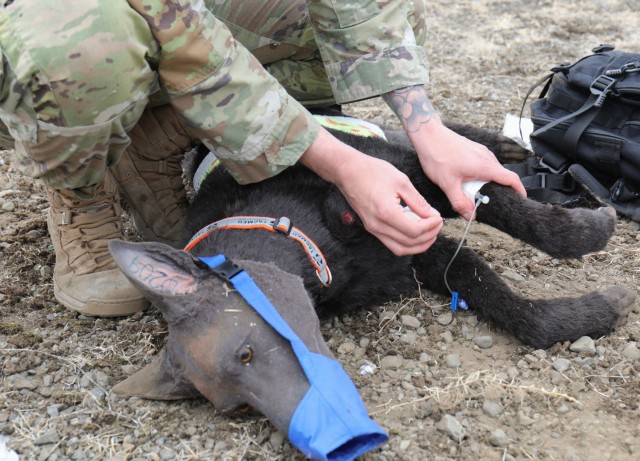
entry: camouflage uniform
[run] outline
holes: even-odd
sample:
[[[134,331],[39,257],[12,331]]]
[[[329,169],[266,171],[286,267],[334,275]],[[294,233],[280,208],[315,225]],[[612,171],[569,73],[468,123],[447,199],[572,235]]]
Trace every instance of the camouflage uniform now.
[[[52,188],[73,189],[99,184],[108,166],[116,164],[130,141],[127,134],[148,104],[171,103],[242,184],[264,179],[295,163],[316,137],[320,127],[296,99],[309,106],[348,102],[382,94],[402,87],[427,83],[427,66],[423,48],[424,25],[423,2],[360,0],[342,3],[331,0],[302,1],[214,0],[200,0],[119,0],[53,1],[17,0],[0,7],[0,117],[14,140],[20,167],[31,176],[43,178]],[[209,10],[224,21],[238,38],[258,59],[235,41],[225,26]],[[265,72],[259,61],[266,65],[270,73]],[[419,45],[411,28],[418,32]]]

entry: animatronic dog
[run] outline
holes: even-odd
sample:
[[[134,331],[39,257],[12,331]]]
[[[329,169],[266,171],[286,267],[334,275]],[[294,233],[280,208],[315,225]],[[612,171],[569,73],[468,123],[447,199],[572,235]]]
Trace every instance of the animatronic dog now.
[[[289,341],[273,329],[228,283],[197,257],[223,254],[249,273],[284,320],[312,352],[332,357],[321,335],[317,313],[326,314],[374,306],[416,292],[416,278],[426,289],[449,296],[444,273],[460,242],[441,234],[428,252],[412,256],[396,257],[367,231],[338,189],[299,164],[268,180],[240,187],[222,166],[215,168],[204,180],[191,205],[188,227],[192,235],[212,223],[232,217],[201,232],[190,253],[157,243],[111,242],[111,252],[122,270],[157,307],[168,322],[168,342],[156,361],[113,388],[118,393],[158,399],[172,399],[205,396],[222,412],[249,405],[266,415],[282,432],[287,433],[294,413],[310,387]],[[551,299],[530,299],[513,292],[482,258],[468,248],[462,248],[448,270],[448,284],[482,317],[535,348],[546,348],[559,341],[574,340],[586,334],[598,338],[621,323],[634,302],[635,293],[618,286],[581,295]],[[479,191],[491,200],[477,209],[477,220],[492,226],[557,258],[574,258],[604,248],[613,232],[616,218],[613,209],[569,209],[546,205],[522,197],[509,188],[488,182]],[[425,176],[413,149],[372,137],[361,137],[335,132],[336,136],[359,150],[389,162],[408,175],[418,190],[445,218],[456,216],[443,192]],[[501,161],[508,159],[514,148],[497,135],[464,128],[461,133],[487,144]]]

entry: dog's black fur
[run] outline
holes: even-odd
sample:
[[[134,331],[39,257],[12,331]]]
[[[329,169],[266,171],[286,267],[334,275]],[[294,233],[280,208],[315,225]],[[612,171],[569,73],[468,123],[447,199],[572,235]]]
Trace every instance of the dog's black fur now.
[[[310,263],[299,245],[283,236],[265,231],[226,230],[214,232],[194,249],[194,255],[209,255],[221,253],[230,258],[275,263],[280,269],[300,276],[318,312],[324,314],[376,305],[417,292],[416,278],[426,288],[440,294],[449,295],[442,276],[459,242],[441,234],[431,248],[421,255],[396,257],[367,231],[337,188],[321,179],[303,166],[297,165],[270,179],[253,185],[241,186],[222,168],[216,168],[205,180],[191,205],[187,228],[193,234],[211,222],[227,217],[245,215],[276,217],[285,216],[314,240],[324,253],[333,274],[333,284],[326,289],[321,286]],[[448,271],[449,286],[493,324],[510,332],[524,342],[539,348],[545,348],[559,341],[574,340],[584,335],[597,337],[608,332],[624,319],[636,294],[619,286],[579,296],[550,299],[528,299],[515,294],[488,265],[470,249],[462,248]],[[558,258],[577,258],[586,253],[604,248],[614,230],[615,214],[609,210],[568,209],[543,204],[523,198],[509,188],[489,182],[480,191],[490,197],[490,202],[478,208],[477,219]],[[419,192],[447,219],[456,216],[443,192],[425,176],[413,150],[405,145],[386,142],[382,140],[335,133],[343,141],[370,155],[386,160],[408,175]],[[458,127],[458,131],[487,145],[502,162],[508,162],[513,152],[499,135],[483,130]],[[351,224],[342,217],[348,211],[357,219]]]

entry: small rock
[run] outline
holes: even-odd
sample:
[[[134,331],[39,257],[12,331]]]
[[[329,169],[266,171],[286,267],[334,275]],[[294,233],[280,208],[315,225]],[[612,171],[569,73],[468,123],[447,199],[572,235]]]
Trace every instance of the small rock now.
[[[401,335],[400,340],[402,342],[410,345],[414,344],[418,337],[417,333],[413,330],[409,330],[405,332],[405,333]]]
[[[525,278],[516,272],[512,270],[506,270],[500,275],[504,278],[515,282],[520,282],[525,280]]]
[[[444,341],[445,343],[450,344],[453,342],[453,335],[450,330],[445,330],[440,336]]]
[[[420,328],[421,324],[420,320],[413,316],[409,315],[402,315],[401,317],[401,321],[402,325],[411,328],[415,329]]]
[[[640,351],[637,346],[635,342],[633,342],[626,345],[621,354],[622,356],[628,360],[633,361],[640,360]]]
[[[403,361],[404,360],[402,356],[390,356],[392,355],[383,357],[380,361],[380,367],[383,369],[392,370],[396,370],[402,367]]]
[[[529,426],[531,425],[536,421],[526,415],[521,411],[518,411],[517,416],[518,421],[520,425]]]
[[[574,352],[582,353],[595,354],[596,350],[595,344],[593,339],[587,336],[583,336],[570,345],[569,349]]]
[[[383,311],[379,316],[379,322],[381,323],[385,323],[394,319],[395,317],[395,312],[391,311]]]
[[[402,440],[400,443],[399,447],[401,451],[406,451],[409,447],[411,443],[411,440]]]
[[[90,392],[93,397],[98,401],[100,401],[104,400],[106,396],[106,392],[101,388],[97,387],[94,387]]]
[[[479,322],[477,316],[473,315],[472,315],[467,318],[467,324],[471,327],[475,327],[477,326]]]
[[[488,335],[479,335],[474,338],[473,342],[479,347],[483,349],[487,349],[491,347],[493,343],[493,339],[492,336]]]
[[[498,447],[505,447],[509,445],[510,439],[509,438],[502,429],[498,428],[490,435],[489,441],[493,446]]]
[[[35,445],[39,445],[54,444],[60,442],[60,436],[55,430],[51,430],[35,439],[33,442]]]
[[[128,364],[124,365],[123,365],[120,367],[123,373],[124,374],[128,376],[133,374],[137,369],[135,366]]]
[[[2,210],[7,212],[11,212],[15,210],[16,206],[15,205],[12,201],[7,201],[2,204]]]
[[[279,431],[277,431],[272,433],[269,440],[271,445],[274,449],[279,449],[282,445],[284,443],[285,437],[283,433]]]
[[[457,419],[449,414],[445,414],[441,420],[437,423],[436,428],[447,435],[453,440],[457,442],[461,442],[465,437],[465,429]]]
[[[541,349],[540,349],[533,351],[533,353],[532,354],[539,359],[542,360],[547,358],[547,354],[545,350]]]
[[[571,366],[571,362],[567,359],[563,358],[558,358],[552,363],[552,367],[557,371],[561,373],[563,373],[568,370]]]
[[[436,318],[437,323],[445,326],[450,324],[453,320],[453,316],[451,312],[447,312],[440,315]]]
[[[337,350],[339,354],[349,354],[353,352],[356,349],[357,345],[350,341],[346,341],[339,346]]]
[[[560,405],[557,410],[558,414],[567,414],[570,410],[568,406],[564,404]]]
[[[65,408],[65,404],[54,404],[47,406],[46,410],[48,415],[52,417],[54,417],[58,416],[60,411],[61,411]]]
[[[26,236],[33,239],[38,239],[42,237],[42,233],[39,231],[35,229],[33,229],[26,233]]]
[[[485,400],[483,404],[483,412],[489,416],[493,418],[497,418],[503,413],[503,409],[501,405],[494,401],[489,400]]]
[[[94,377],[92,372],[87,372],[89,373],[84,374],[80,380],[80,387],[84,389],[88,388],[92,385],[94,381]]]
[[[458,368],[461,366],[461,362],[460,357],[456,354],[448,354],[445,358],[445,363],[447,367],[452,368]]]
[[[25,389],[30,390],[34,390],[39,386],[33,379],[19,375],[12,375],[7,378],[8,383],[10,387],[17,390],[21,390]]]

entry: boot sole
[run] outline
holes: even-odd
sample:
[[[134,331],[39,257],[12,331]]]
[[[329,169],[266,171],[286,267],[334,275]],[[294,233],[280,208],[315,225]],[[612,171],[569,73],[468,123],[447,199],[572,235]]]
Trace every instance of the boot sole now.
[[[54,280],[54,295],[57,301],[67,308],[88,316],[105,317],[117,317],[128,316],[144,310],[151,304],[144,298],[140,297],[118,300],[111,300],[111,301],[91,299],[85,302],[76,299],[70,296],[60,289]]]

